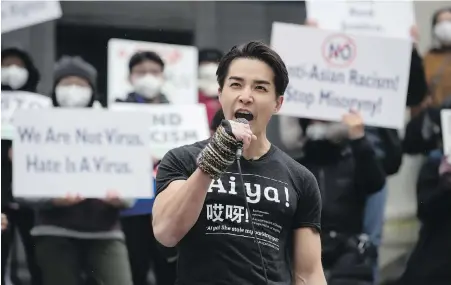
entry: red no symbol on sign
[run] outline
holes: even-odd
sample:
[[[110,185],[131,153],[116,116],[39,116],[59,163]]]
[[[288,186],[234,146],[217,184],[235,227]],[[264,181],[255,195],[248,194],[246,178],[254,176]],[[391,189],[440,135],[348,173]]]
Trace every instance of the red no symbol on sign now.
[[[348,67],[352,63],[356,56],[357,51],[356,46],[353,40],[349,37],[345,35],[341,34],[335,34],[337,35],[332,35],[326,38],[322,46],[322,55],[326,62],[330,65],[336,67]]]

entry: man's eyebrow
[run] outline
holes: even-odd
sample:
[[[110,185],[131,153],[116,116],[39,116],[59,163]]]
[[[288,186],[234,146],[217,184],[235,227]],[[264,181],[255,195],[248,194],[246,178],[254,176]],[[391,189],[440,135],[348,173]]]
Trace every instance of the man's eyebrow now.
[[[269,81],[263,80],[254,80],[254,83],[257,84],[270,85],[271,83]],[[232,80],[234,80],[242,82],[244,81],[244,79],[240,77],[235,76],[231,76],[227,79]]]
[[[244,79],[240,77],[235,76],[231,76],[227,79],[231,80],[242,81],[244,81]]]
[[[256,84],[260,84],[269,85],[272,84],[268,81],[264,80],[255,80],[254,83]]]

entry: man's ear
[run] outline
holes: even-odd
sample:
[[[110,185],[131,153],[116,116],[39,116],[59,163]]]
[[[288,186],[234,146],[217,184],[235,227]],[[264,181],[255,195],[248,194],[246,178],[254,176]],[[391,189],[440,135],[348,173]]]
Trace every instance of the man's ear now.
[[[284,100],[284,96],[279,96],[276,100],[276,105],[273,112],[274,114],[278,113],[280,109],[282,106]]]
[[[130,73],[128,76],[128,81],[132,86],[132,78]]]

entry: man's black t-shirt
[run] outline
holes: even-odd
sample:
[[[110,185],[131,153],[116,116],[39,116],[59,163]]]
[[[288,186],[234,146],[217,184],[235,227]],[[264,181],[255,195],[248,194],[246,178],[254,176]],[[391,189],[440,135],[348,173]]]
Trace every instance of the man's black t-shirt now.
[[[212,181],[200,217],[193,227],[178,244],[179,257],[178,262],[177,284],[184,285],[230,284],[249,285],[265,284],[259,251],[255,243],[249,218],[245,203],[236,162],[217,180]],[[303,227],[311,227],[320,230],[321,198],[316,179],[309,171],[276,147],[271,145],[270,150],[258,160],[249,161],[242,158],[241,163],[243,177],[257,237],[260,244],[267,269],[269,284],[292,284],[291,252],[293,231]],[[209,141],[203,141],[194,144],[174,149],[167,153],[159,166],[157,174],[157,195],[166,189],[171,182],[177,180],[186,180],[197,169],[196,158]]]

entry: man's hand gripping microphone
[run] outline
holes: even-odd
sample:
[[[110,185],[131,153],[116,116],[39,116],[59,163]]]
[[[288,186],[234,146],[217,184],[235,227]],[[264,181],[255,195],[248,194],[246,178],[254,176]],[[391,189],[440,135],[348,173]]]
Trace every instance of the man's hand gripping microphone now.
[[[197,164],[200,169],[214,179],[218,179],[222,173],[224,173],[230,165],[234,163],[237,154],[237,150],[241,144],[241,149],[243,145],[241,141],[245,132],[243,129],[235,130],[238,124],[239,123],[233,121],[223,120],[221,124],[211,138],[208,144],[201,152],[197,160]],[[242,153],[242,150],[239,152]]]

